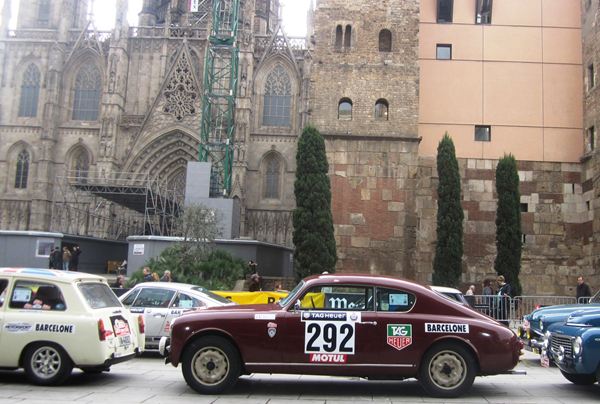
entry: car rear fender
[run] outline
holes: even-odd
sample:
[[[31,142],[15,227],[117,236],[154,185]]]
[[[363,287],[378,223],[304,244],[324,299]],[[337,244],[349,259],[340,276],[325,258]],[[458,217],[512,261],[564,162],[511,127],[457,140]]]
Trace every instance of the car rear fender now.
[[[475,348],[470,341],[456,337],[457,336],[447,335],[448,336],[443,336],[437,339],[432,343],[428,347],[423,353],[420,357],[423,357],[432,349],[436,346],[445,343],[450,343],[461,346],[467,349],[472,355],[477,367],[476,374],[479,374],[480,366],[479,356]],[[420,368],[423,362],[419,362],[417,366],[418,367],[417,372],[420,372]]]
[[[217,336],[223,338],[227,340],[234,346],[238,353],[241,360],[242,373],[246,372],[245,371],[245,363],[238,345],[235,339],[228,333],[222,330],[218,329],[205,329],[193,334],[186,340],[184,345],[179,353],[178,358],[171,357],[170,360],[172,365],[176,367],[179,363],[185,351],[190,344],[196,340],[202,337],[207,336]]]

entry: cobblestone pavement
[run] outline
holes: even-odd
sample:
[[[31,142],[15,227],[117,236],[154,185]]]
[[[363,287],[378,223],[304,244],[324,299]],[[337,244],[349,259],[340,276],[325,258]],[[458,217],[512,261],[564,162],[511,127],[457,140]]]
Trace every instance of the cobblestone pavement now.
[[[65,385],[58,387],[39,387],[28,384],[22,372],[0,372],[0,403],[24,403],[28,404],[47,403],[139,403],[250,404],[288,404],[292,403],[315,404],[338,404],[351,402],[368,403],[420,403],[441,402],[464,403],[578,403],[600,403],[600,385],[586,386],[576,386],[564,379],[557,368],[540,368],[536,355],[527,352],[516,369],[527,371],[527,375],[502,375],[476,378],[474,385],[468,394],[456,400],[436,399],[426,396],[416,380],[394,381],[372,381],[355,378],[340,378],[290,375],[255,375],[242,377],[231,394],[216,396],[204,396],[197,394],[186,385],[180,369],[164,364],[163,360],[154,356],[147,356],[113,366],[111,372],[98,375],[88,375],[76,370]]]

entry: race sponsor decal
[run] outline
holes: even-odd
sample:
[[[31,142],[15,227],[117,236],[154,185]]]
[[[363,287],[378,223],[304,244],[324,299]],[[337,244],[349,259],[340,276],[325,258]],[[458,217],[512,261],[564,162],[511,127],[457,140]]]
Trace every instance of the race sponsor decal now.
[[[412,324],[387,324],[387,344],[393,347],[398,350],[401,350],[412,344]]]
[[[304,345],[306,354],[311,354],[310,361],[313,362],[313,354],[345,355],[353,355],[355,351],[355,324],[361,321],[361,312],[324,312],[308,311],[301,314],[301,318],[305,325],[305,341]],[[315,360],[321,362],[326,361],[341,360],[340,357],[322,359],[322,356],[317,356]]]
[[[432,333],[469,333],[469,324],[441,323],[425,323],[425,332]]]
[[[28,323],[8,323],[6,324],[5,324],[4,328],[6,332],[17,333],[22,333],[31,331],[33,325]]]
[[[310,362],[317,363],[346,363],[347,359],[347,355],[341,354],[310,354]]]
[[[75,333],[75,325],[71,324],[62,324],[40,323],[35,323],[35,331],[41,332],[60,333]]]
[[[277,330],[277,324],[272,322],[269,322],[267,325],[267,332],[269,337],[271,338],[275,337]]]
[[[258,313],[254,315],[254,319],[257,320],[275,320],[276,318],[276,317],[274,313]]]

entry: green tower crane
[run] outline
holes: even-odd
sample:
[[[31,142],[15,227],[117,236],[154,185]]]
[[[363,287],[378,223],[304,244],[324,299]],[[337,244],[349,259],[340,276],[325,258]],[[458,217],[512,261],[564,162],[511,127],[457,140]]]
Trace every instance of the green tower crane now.
[[[237,40],[238,19],[240,4],[240,0],[213,0],[212,13],[212,26],[207,45],[204,70],[202,107],[201,136],[199,151],[199,161],[212,163],[211,178],[211,196],[228,196],[231,190],[235,125],[235,102],[237,90],[239,54]]]

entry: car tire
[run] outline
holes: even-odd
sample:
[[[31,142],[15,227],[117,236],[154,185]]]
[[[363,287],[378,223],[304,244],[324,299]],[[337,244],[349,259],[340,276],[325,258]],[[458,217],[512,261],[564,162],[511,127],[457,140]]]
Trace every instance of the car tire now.
[[[241,370],[240,356],[236,348],[227,340],[221,337],[215,336],[206,336],[193,341],[185,350],[182,357],[182,373],[188,385],[196,391],[202,394],[218,394],[227,390],[233,387],[239,378]]]
[[[562,375],[570,382],[576,385],[593,385],[597,380],[595,374],[574,374],[565,372],[561,370]]]
[[[46,343],[38,343],[31,346],[26,350],[23,360],[23,364],[27,377],[33,384],[46,386],[51,385],[58,385],[64,382],[70,375],[73,368],[72,362],[70,358],[63,348],[56,344],[48,342]]]
[[[455,343],[441,343],[432,347],[424,356],[420,366],[419,377],[420,382],[425,391],[432,396],[437,397],[452,398],[460,396],[469,390],[473,383],[476,373],[476,362],[472,354],[467,348]]]

